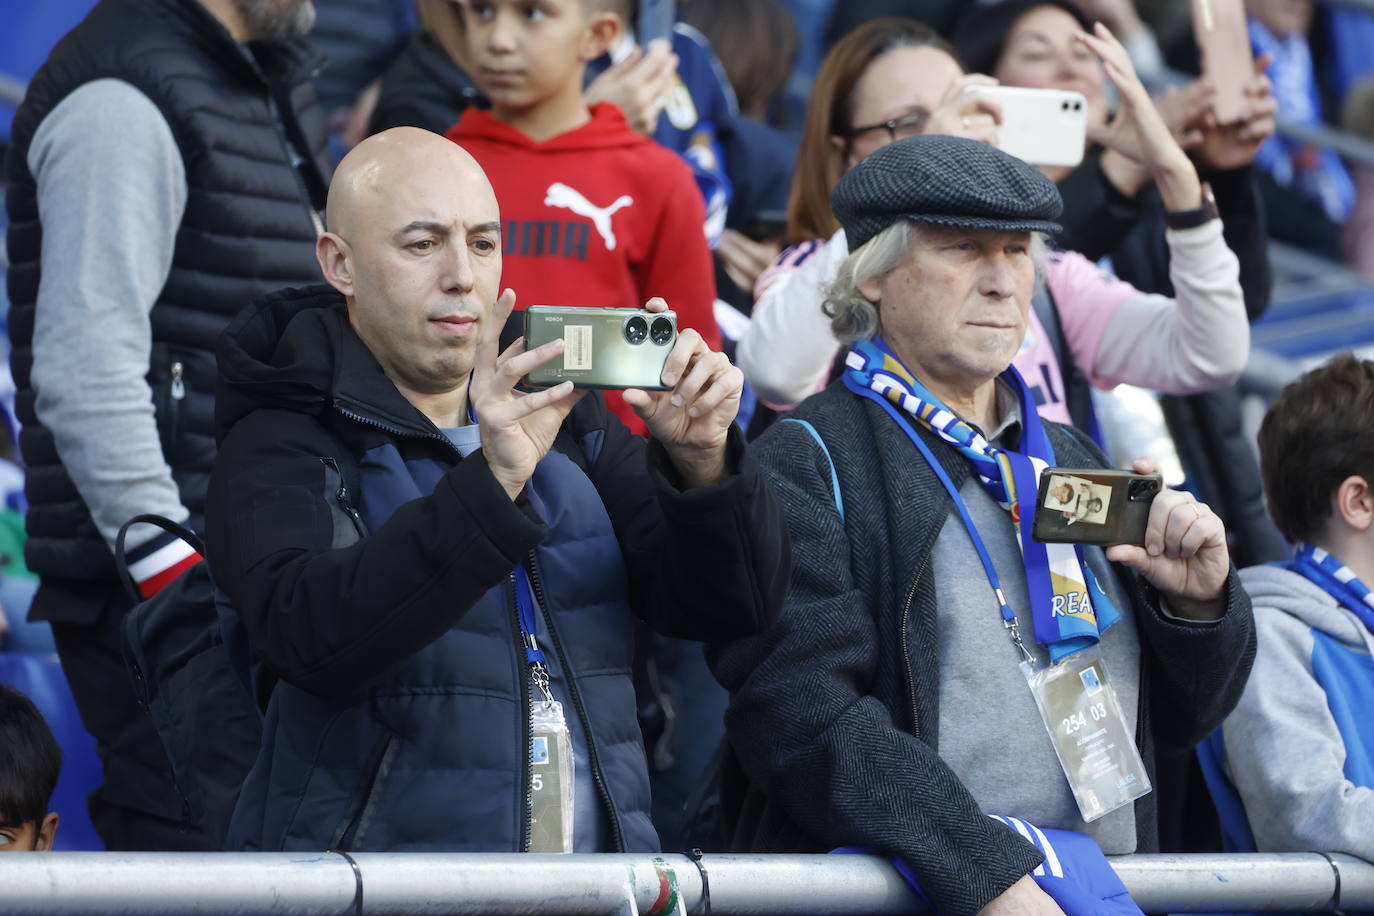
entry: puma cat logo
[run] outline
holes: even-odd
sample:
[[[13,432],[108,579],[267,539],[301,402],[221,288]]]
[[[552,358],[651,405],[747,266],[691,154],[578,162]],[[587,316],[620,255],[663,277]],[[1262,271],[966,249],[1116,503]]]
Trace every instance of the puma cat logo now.
[[[574,213],[589,219],[603,240],[608,250],[615,250],[617,242],[611,224],[611,216],[618,210],[631,205],[633,201],[632,197],[625,195],[620,196],[610,206],[603,208],[597,207],[591,203],[578,191],[564,184],[556,182],[547,188],[544,204],[548,206],[569,209]]]

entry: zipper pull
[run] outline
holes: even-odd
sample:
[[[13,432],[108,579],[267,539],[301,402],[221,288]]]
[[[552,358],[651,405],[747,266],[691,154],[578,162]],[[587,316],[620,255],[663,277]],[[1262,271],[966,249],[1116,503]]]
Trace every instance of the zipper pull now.
[[[182,362],[177,361],[172,363],[170,368],[171,374],[171,379],[170,394],[173,399],[179,401],[183,399],[185,395],[185,387],[183,377],[184,367]]]
[[[339,485],[335,494],[335,499],[354,523],[360,533],[364,533],[364,526],[359,512],[351,503],[349,492],[341,470],[336,460],[328,457],[322,457],[321,461],[339,476]]]

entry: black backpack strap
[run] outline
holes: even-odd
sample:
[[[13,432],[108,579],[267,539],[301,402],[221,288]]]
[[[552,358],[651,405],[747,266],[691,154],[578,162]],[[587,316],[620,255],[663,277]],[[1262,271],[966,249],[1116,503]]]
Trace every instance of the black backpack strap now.
[[[121,527],[116,537],[114,547],[115,567],[120,580],[133,603],[138,604],[143,598],[129,569],[126,547],[127,532],[134,524],[149,524],[176,535],[187,543],[203,557],[206,553],[205,546],[201,538],[187,527],[156,514],[140,514],[126,521]]]

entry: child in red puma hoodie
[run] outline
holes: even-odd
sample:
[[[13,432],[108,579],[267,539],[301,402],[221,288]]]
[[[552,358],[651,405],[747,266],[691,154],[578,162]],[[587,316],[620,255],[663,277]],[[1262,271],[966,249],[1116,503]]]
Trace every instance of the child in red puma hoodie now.
[[[632,130],[616,105],[602,102],[588,108],[582,98],[584,68],[617,40],[623,27],[616,0],[467,0],[463,5],[468,70],[492,103],[490,112],[469,108],[446,135],[473,155],[487,174],[502,208],[503,284],[514,289],[520,303],[605,307],[641,307],[650,297],[661,296],[678,315],[679,328],[694,328],[714,351],[721,346],[713,311],[715,295],[712,261],[704,231],[705,208],[689,167],[674,153]],[[645,425],[616,392],[607,392],[607,402],[633,430],[644,433]]]

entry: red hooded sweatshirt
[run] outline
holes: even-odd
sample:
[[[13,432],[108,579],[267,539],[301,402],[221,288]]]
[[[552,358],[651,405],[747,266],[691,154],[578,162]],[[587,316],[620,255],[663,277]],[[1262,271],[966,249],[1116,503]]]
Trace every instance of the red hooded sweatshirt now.
[[[679,328],[695,328],[713,350],[721,347],[713,310],[715,295],[713,267],[704,229],[705,207],[689,167],[677,154],[632,130],[619,109],[608,102],[590,107],[591,120],[581,127],[539,143],[480,109],[468,108],[446,136],[466,149],[482,166],[494,189],[502,217],[503,285],[515,290],[518,303],[594,307],[641,307],[650,297],[661,296],[678,315]],[[617,392],[607,392],[607,403],[636,433],[646,431],[643,423]]]

